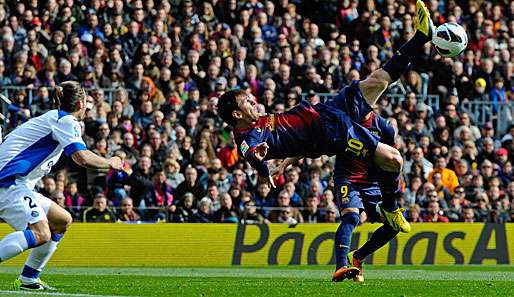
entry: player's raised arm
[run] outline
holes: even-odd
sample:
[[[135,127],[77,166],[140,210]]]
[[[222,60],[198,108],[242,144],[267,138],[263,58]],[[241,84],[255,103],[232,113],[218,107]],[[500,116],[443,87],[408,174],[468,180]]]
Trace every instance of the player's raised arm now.
[[[116,157],[106,159],[95,154],[87,149],[85,144],[82,139],[79,121],[84,118],[86,110],[86,94],[78,82],[65,82],[56,88],[54,96],[54,105],[59,109],[57,121],[52,126],[52,137],[61,144],[64,149],[64,153],[69,156],[78,164],[84,167],[90,168],[107,169],[111,168],[116,169],[122,169],[122,162],[120,158]]]
[[[81,150],[77,151],[71,155],[73,161],[81,166],[88,168],[92,168],[105,169],[113,168],[114,169],[119,170],[123,169],[123,164],[120,158],[115,156],[109,159],[103,158],[88,150]]]

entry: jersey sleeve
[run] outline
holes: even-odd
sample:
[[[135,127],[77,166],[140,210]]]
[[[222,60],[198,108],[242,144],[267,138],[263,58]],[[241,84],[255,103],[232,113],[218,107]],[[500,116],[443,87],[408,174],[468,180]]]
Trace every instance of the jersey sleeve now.
[[[265,160],[260,161],[256,158],[255,153],[256,146],[259,144],[256,138],[251,137],[247,137],[241,141],[238,145],[238,153],[247,161],[248,161],[251,166],[257,170],[259,176],[264,177],[269,177],[270,173]]]
[[[87,149],[85,144],[81,136],[81,128],[79,123],[76,119],[71,116],[66,116],[59,119],[55,125],[53,126],[52,133],[53,138],[63,147],[66,155],[69,156],[78,151]]]

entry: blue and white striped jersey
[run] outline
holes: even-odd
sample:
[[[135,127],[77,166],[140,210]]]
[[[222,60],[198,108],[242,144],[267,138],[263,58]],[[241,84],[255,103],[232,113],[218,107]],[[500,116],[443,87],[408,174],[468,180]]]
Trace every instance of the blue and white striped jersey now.
[[[75,152],[86,148],[81,136],[81,128],[79,123],[74,116],[66,112],[59,110],[51,110],[40,116],[27,121],[7,135],[0,147],[0,187],[7,187],[14,184],[25,184],[32,190],[36,183],[44,176],[50,172],[52,167],[59,159],[63,151],[69,156]]]

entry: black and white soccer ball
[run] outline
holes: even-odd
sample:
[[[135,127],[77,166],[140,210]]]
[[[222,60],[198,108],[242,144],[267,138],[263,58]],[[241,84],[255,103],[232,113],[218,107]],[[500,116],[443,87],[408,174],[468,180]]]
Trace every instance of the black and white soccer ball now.
[[[454,57],[459,55],[466,49],[468,42],[468,37],[466,32],[464,28],[460,25],[455,23],[450,22],[440,25],[435,31],[432,41],[435,48],[438,53],[445,57]]]

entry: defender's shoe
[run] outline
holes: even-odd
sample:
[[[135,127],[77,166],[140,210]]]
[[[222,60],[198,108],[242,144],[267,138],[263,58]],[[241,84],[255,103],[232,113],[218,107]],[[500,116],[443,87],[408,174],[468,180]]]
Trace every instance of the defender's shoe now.
[[[353,252],[348,253],[348,260],[353,266],[359,270],[359,273],[352,279],[356,282],[364,282],[363,269],[362,264],[363,266],[363,261],[356,258],[354,256],[355,251],[351,251]]]
[[[359,268],[353,267],[343,267],[336,270],[333,274],[332,281],[335,282],[340,282],[344,280],[345,279],[354,279],[360,272]]]
[[[404,210],[403,208],[399,208],[391,212],[386,211],[382,206],[381,204],[380,206],[380,210],[383,216],[387,222],[395,231],[399,231],[405,233],[409,233],[411,230],[411,226],[409,222],[407,221],[403,215]]]
[[[416,6],[417,16],[415,20],[415,24],[416,30],[422,34],[425,42],[428,42],[432,40],[433,33],[435,29],[432,20],[431,20],[429,11],[426,6],[422,0],[416,0]]]
[[[52,291],[56,290],[56,289],[50,286],[38,278],[34,283],[29,284],[25,284],[20,281],[22,280],[16,279],[14,282],[14,286],[13,284],[14,290],[38,291],[42,291],[45,290]]]

